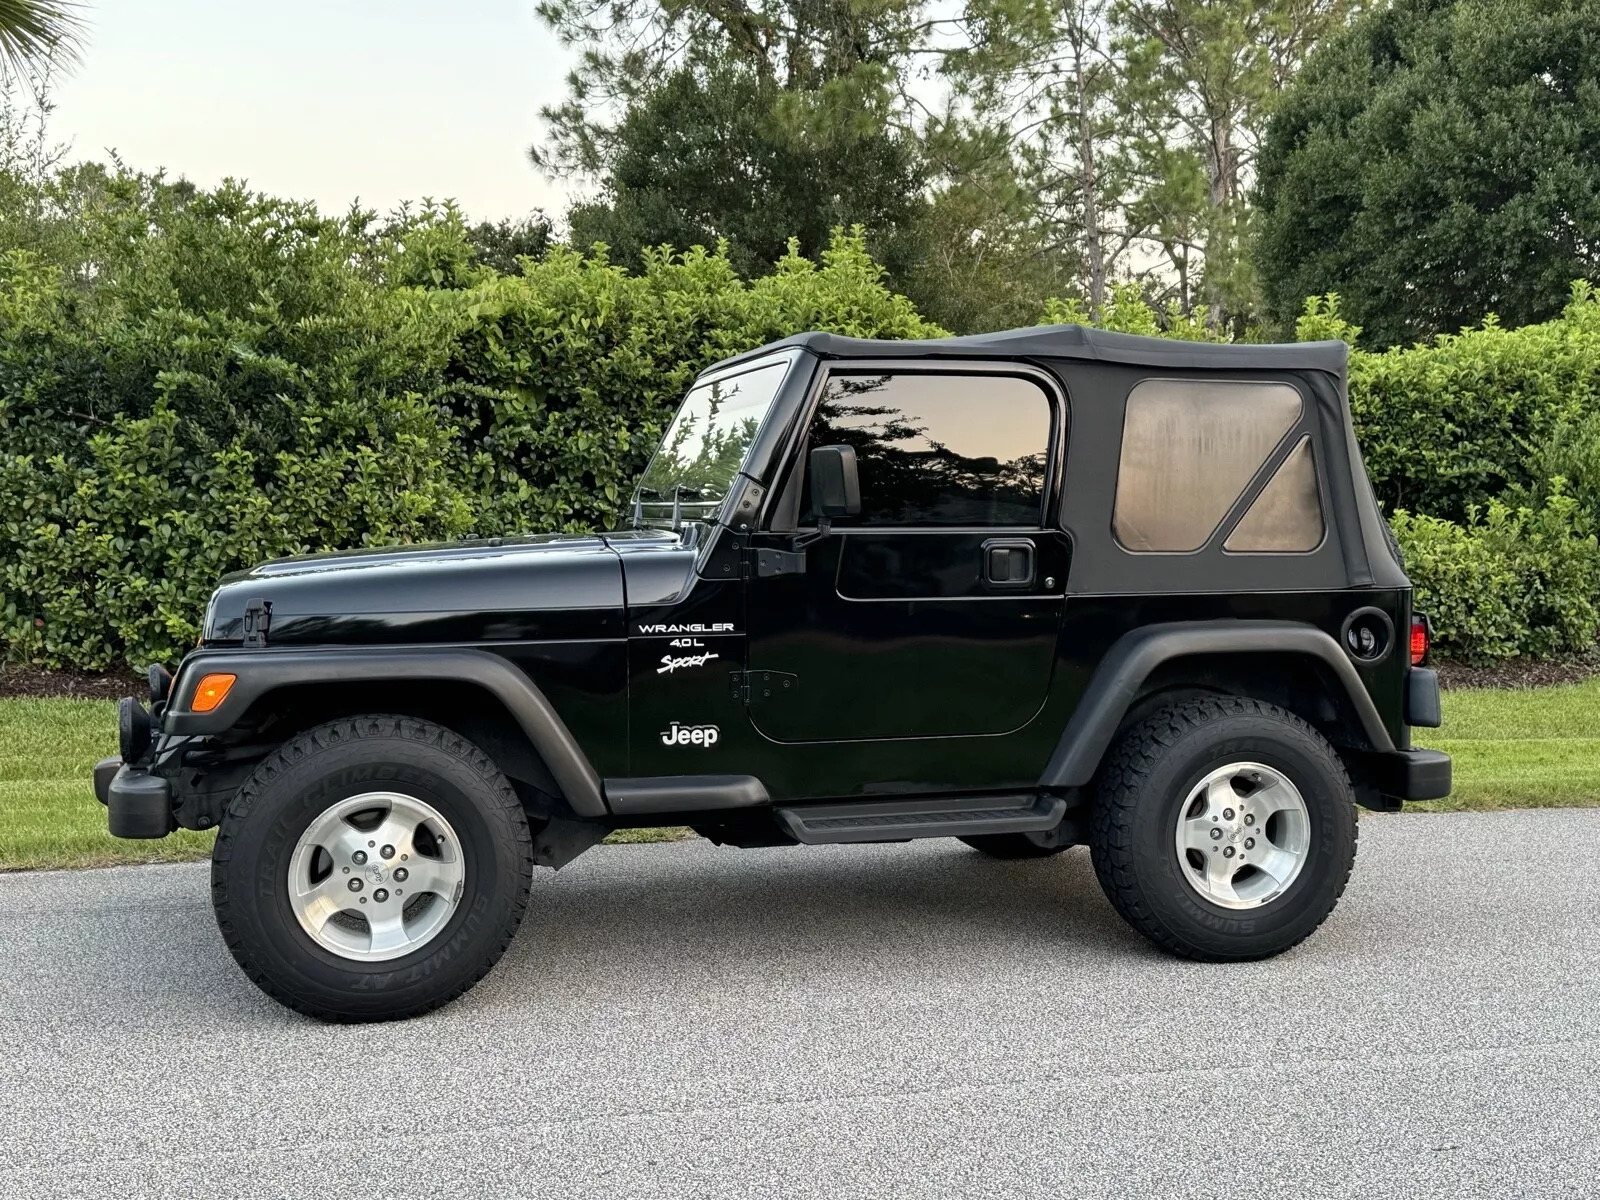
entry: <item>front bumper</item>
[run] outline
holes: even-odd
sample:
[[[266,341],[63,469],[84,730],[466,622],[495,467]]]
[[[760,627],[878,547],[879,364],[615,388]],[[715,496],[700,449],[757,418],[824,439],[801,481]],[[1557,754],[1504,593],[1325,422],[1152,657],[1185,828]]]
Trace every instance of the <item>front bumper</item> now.
[[[1371,782],[1383,796],[1406,801],[1419,801],[1445,798],[1451,792],[1453,778],[1452,761],[1448,755],[1436,750],[1415,749],[1367,755],[1366,760]]]
[[[167,779],[113,757],[101,761],[94,767],[94,785],[97,798],[108,810],[108,831],[115,837],[127,839],[158,839],[166,836],[176,828],[173,812],[171,785]]]

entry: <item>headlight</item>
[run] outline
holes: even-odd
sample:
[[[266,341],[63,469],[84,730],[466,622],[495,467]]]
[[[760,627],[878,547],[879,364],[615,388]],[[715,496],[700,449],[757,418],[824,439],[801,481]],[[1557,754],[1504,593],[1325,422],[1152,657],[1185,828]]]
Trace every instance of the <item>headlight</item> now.
[[[151,738],[151,722],[149,714],[133,697],[128,697],[119,701],[119,746],[122,760],[129,763],[138,761],[148,749]]]

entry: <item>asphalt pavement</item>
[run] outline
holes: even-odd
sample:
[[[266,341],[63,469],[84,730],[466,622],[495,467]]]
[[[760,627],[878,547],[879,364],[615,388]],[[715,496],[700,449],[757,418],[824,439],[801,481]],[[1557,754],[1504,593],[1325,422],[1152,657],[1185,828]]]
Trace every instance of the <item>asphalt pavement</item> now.
[[[1600,810],[1365,817],[1357,870],[1340,909],[1309,943],[1273,961],[1224,967],[1176,962],[1150,949],[1107,907],[1082,849],[1040,863],[991,862],[955,843],[735,851],[700,842],[597,848],[558,874],[541,871],[523,931],[496,971],[461,1002],[401,1025],[330,1028],[275,1006],[237,971],[211,921],[204,865],[0,876],[0,1196],[9,1197],[1023,1197],[1595,1196],[1600,1193]]]

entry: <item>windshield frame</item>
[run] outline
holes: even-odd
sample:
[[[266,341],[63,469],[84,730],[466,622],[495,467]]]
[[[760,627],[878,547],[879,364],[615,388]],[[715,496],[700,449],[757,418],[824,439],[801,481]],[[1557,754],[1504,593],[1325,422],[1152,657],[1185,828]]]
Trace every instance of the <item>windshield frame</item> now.
[[[752,454],[781,399],[784,389],[793,377],[795,366],[801,356],[800,348],[788,349],[734,364],[722,369],[712,368],[695,378],[685,392],[664,429],[648,462],[636,481],[629,502],[630,524],[635,528],[657,528],[676,529],[689,522],[711,523],[717,520],[724,506],[738,490],[734,483],[750,464]],[[703,500],[686,492],[681,495],[643,496],[644,484],[693,396],[702,389],[719,385],[746,375],[779,366],[783,368],[772,387],[755,429],[744,449],[727,494]]]

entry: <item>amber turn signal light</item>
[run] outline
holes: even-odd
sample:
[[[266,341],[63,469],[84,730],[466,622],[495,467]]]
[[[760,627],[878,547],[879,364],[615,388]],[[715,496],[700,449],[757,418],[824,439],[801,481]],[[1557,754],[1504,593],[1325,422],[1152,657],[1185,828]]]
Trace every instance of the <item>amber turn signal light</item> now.
[[[228,694],[236,679],[235,674],[208,674],[201,679],[195,691],[191,707],[193,711],[203,713],[212,711],[221,704]]]

